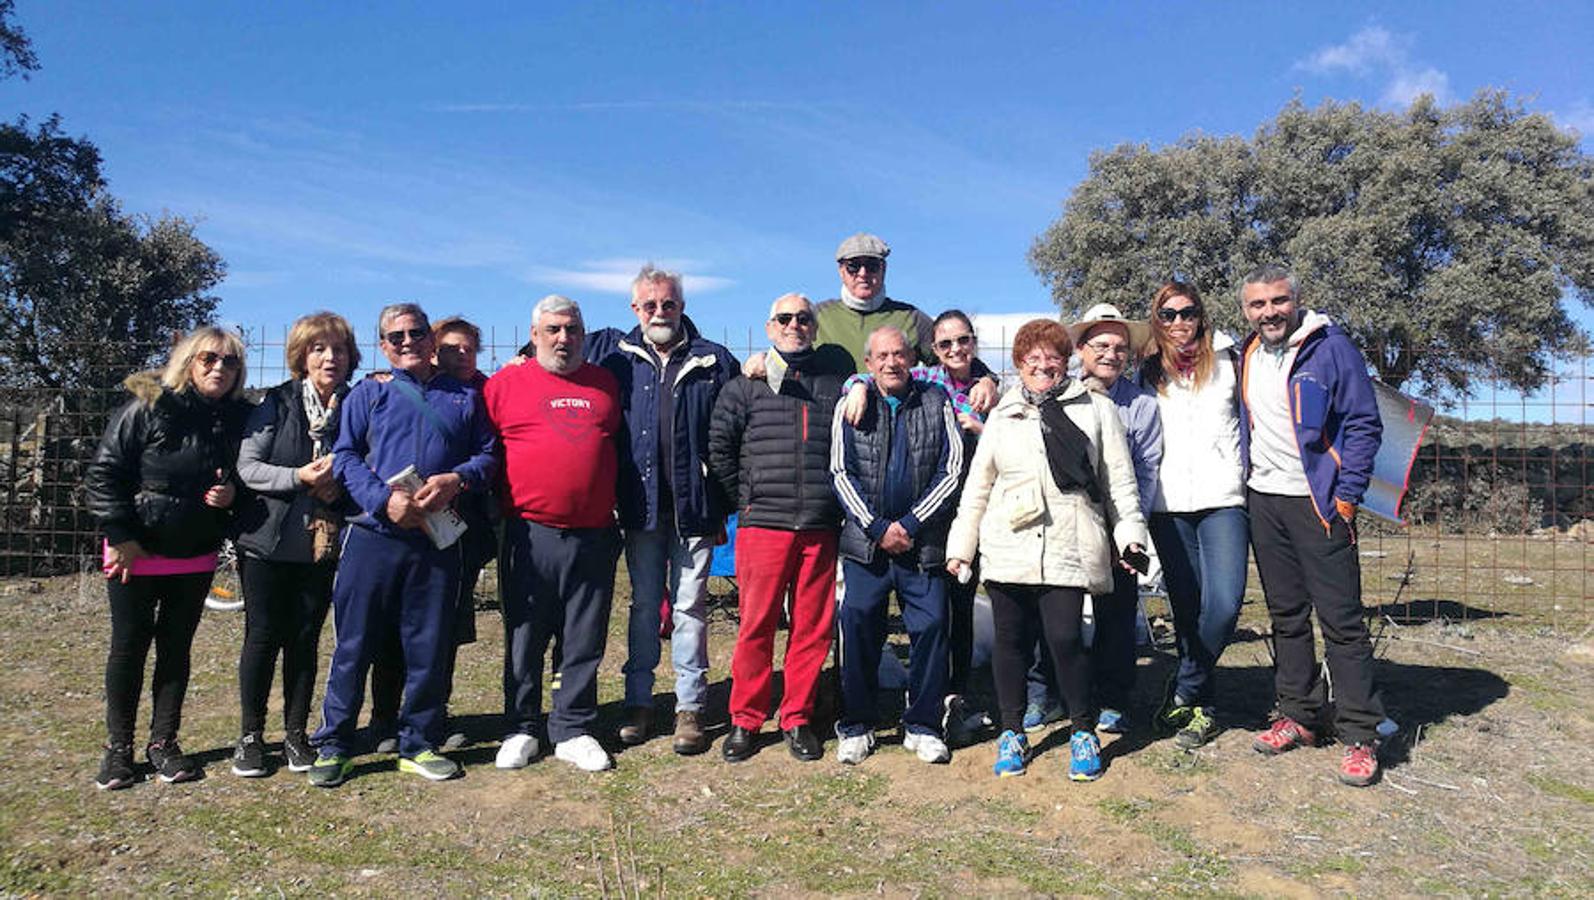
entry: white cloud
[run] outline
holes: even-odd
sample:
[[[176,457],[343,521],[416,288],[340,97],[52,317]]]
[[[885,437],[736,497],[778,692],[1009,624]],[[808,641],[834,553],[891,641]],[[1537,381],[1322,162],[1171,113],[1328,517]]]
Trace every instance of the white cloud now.
[[[1359,79],[1381,81],[1385,84],[1379,101],[1385,105],[1406,106],[1423,94],[1431,94],[1439,103],[1452,100],[1448,76],[1445,72],[1412,59],[1409,49],[1411,38],[1393,34],[1381,26],[1369,25],[1359,30],[1343,43],[1322,47],[1295,64],[1294,68],[1322,76],[1346,74]]]
[[[1444,102],[1450,97],[1448,75],[1430,66],[1420,71],[1398,71],[1386,87],[1382,99],[1386,105],[1407,106],[1424,94],[1431,94],[1437,101]]]
[[[1321,48],[1305,60],[1297,63],[1298,68],[1320,74],[1328,74],[1338,71],[1350,71],[1361,75],[1371,70],[1404,65],[1405,51],[1387,30],[1378,26],[1367,26],[1353,35],[1346,43]]]
[[[632,283],[646,259],[621,257],[584,261],[577,268],[534,267],[525,273],[522,279],[530,283],[549,284],[566,289],[591,291],[610,294],[629,295]],[[690,274],[687,269],[702,264],[690,261],[657,260],[653,263],[661,268],[682,273],[683,289],[690,300],[694,294],[711,292],[729,287],[735,283],[733,279],[718,276]]]
[[[1586,99],[1580,99],[1564,112],[1554,114],[1555,121],[1562,127],[1574,129],[1586,140],[1594,137],[1594,106]]]

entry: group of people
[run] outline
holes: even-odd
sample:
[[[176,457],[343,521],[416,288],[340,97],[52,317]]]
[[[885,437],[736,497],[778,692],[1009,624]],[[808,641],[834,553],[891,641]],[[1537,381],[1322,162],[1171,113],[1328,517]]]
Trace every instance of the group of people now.
[[[1035,319],[1012,338],[1018,384],[1005,392],[981,360],[971,319],[955,309],[934,318],[884,293],[889,247],[876,235],[855,234],[836,250],[841,296],[818,304],[795,292],[774,300],[765,327],[771,346],[741,362],[690,321],[679,275],[646,265],[631,286],[636,328],[587,333],[578,303],[554,294],[535,304],[527,347],[491,379],[476,368],[480,331],[460,318],[432,323],[414,303],[384,308],[376,331],[390,370],[348,385],[360,358],[351,326],[332,312],[296,321],[285,347],[291,378],[253,406],[244,400],[244,349],[236,334],[204,326],[177,343],[163,371],[128,378],[134,398],[114,415],[86,479],[91,508],[102,526],[113,630],[106,671],[108,741],[96,784],[109,790],[134,783],[134,720],[150,643],[157,648],[147,760],[161,781],[191,780],[201,769],[177,742],[191,646],[223,537],[237,545],[247,618],[239,669],[241,734],[231,766],[242,777],[268,774],[265,711],[281,656],[285,764],[325,788],[349,778],[369,678],[373,732],[398,753],[398,769],[440,781],[460,774],[448,712],[457,647],[475,638],[472,590],[484,563],[497,555],[504,628],[504,735],[494,764],[519,769],[544,752],[589,772],[614,765],[597,734],[598,683],[621,552],[631,582],[620,743],[640,745],[656,733],[654,680],[666,631],[675,679],[672,749],[687,756],[709,749],[707,586],[712,555],[734,513],[739,613],[723,759],[734,764],[755,755],[772,712],[792,757],[821,760],[825,739],[815,727],[822,672],[834,646],[840,698],[834,755],[855,766],[875,750],[890,595],[895,594],[909,641],[901,743],[925,763],[942,763],[967,742],[976,591],[982,584],[992,606],[997,776],[1023,775],[1031,761],[1027,735],[1067,715],[1070,779],[1092,781],[1104,771],[1098,735],[1132,728],[1137,584],[1153,546],[1162,563],[1178,641],[1178,668],[1151,720],[1192,750],[1216,736],[1216,665],[1235,628],[1253,547],[1277,646],[1277,715],[1253,745],[1267,754],[1315,744],[1332,727],[1346,746],[1338,777],[1356,786],[1375,782],[1381,708],[1361,606],[1354,518],[1381,435],[1366,366],[1352,343],[1321,314],[1304,310],[1289,272],[1268,266],[1246,276],[1239,300],[1253,331],[1237,348],[1219,339],[1195,287],[1172,281],[1153,297],[1149,323],[1100,304],[1072,325]],[[307,732],[320,634],[329,607],[336,627],[318,731]],[[1317,611],[1335,700],[1320,678],[1311,623]],[[775,711],[774,643],[783,620],[788,630]],[[541,694],[552,654],[550,711]]]

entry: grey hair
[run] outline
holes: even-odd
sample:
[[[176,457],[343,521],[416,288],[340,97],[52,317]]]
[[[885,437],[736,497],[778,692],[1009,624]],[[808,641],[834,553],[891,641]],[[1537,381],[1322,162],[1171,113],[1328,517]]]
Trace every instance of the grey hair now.
[[[549,294],[540,300],[534,307],[532,317],[532,329],[536,328],[542,316],[548,314],[568,313],[584,328],[584,322],[579,305],[576,301],[560,294]]]
[[[800,300],[808,309],[811,314],[815,312],[814,303],[805,295],[798,292],[791,292],[782,295],[776,298],[771,305],[768,319],[772,321],[774,318],[782,301],[793,299]]]
[[[684,304],[685,300],[682,282],[682,276],[678,273],[658,268],[650,261],[643,266],[632,283],[631,291],[632,299],[636,299],[639,289],[648,283],[665,283],[669,285],[672,291],[674,299],[679,303]]]
[[[1256,284],[1268,284],[1281,281],[1287,282],[1291,298],[1298,298],[1298,285],[1295,275],[1287,268],[1281,265],[1271,263],[1258,266],[1246,275],[1239,290],[1241,302],[1245,285]]]
[[[430,331],[430,323],[426,313],[418,304],[411,302],[399,302],[384,307],[379,314],[377,332],[379,343],[385,340],[386,326],[390,320],[406,315],[417,317],[420,321],[420,326]]]
[[[912,347],[903,329],[893,325],[883,325],[871,331],[867,337],[865,347],[865,356],[873,356],[875,339],[879,336],[888,333],[893,333],[900,338],[904,347]]]

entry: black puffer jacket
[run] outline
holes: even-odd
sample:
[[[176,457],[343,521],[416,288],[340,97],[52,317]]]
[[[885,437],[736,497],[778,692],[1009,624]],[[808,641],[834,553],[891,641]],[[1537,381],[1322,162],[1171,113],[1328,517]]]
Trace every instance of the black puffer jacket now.
[[[823,347],[787,371],[777,395],[765,381],[751,381],[739,375],[719,392],[712,418],[709,439],[710,470],[727,497],[736,498],[739,527],[755,527],[790,531],[840,527],[842,513],[831,486],[829,463],[832,413],[841,393],[842,382],[854,372],[845,355]]]
[[[191,390],[175,393],[163,387],[154,372],[130,375],[123,383],[135,397],[114,414],[85,477],[88,507],[112,545],[135,539],[147,552],[176,559],[217,551],[227,532],[230,512],[205,506],[203,496],[217,481],[217,470],[232,480],[239,442],[251,404],[241,400],[207,401]]]

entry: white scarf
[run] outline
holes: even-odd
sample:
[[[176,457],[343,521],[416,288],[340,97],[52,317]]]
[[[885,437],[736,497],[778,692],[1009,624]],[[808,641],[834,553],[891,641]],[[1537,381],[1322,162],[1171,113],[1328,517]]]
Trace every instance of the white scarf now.
[[[319,394],[309,380],[305,379],[302,383],[302,397],[304,410],[309,426],[308,431],[312,441],[312,459],[320,458],[326,452],[323,448],[323,438],[331,420],[331,416],[337,405],[337,395],[334,393],[329,402],[324,405],[320,399]]]
[[[846,307],[862,314],[870,313],[878,309],[886,300],[883,283],[880,290],[871,300],[863,300],[856,297],[843,285],[841,289],[840,298]]]

